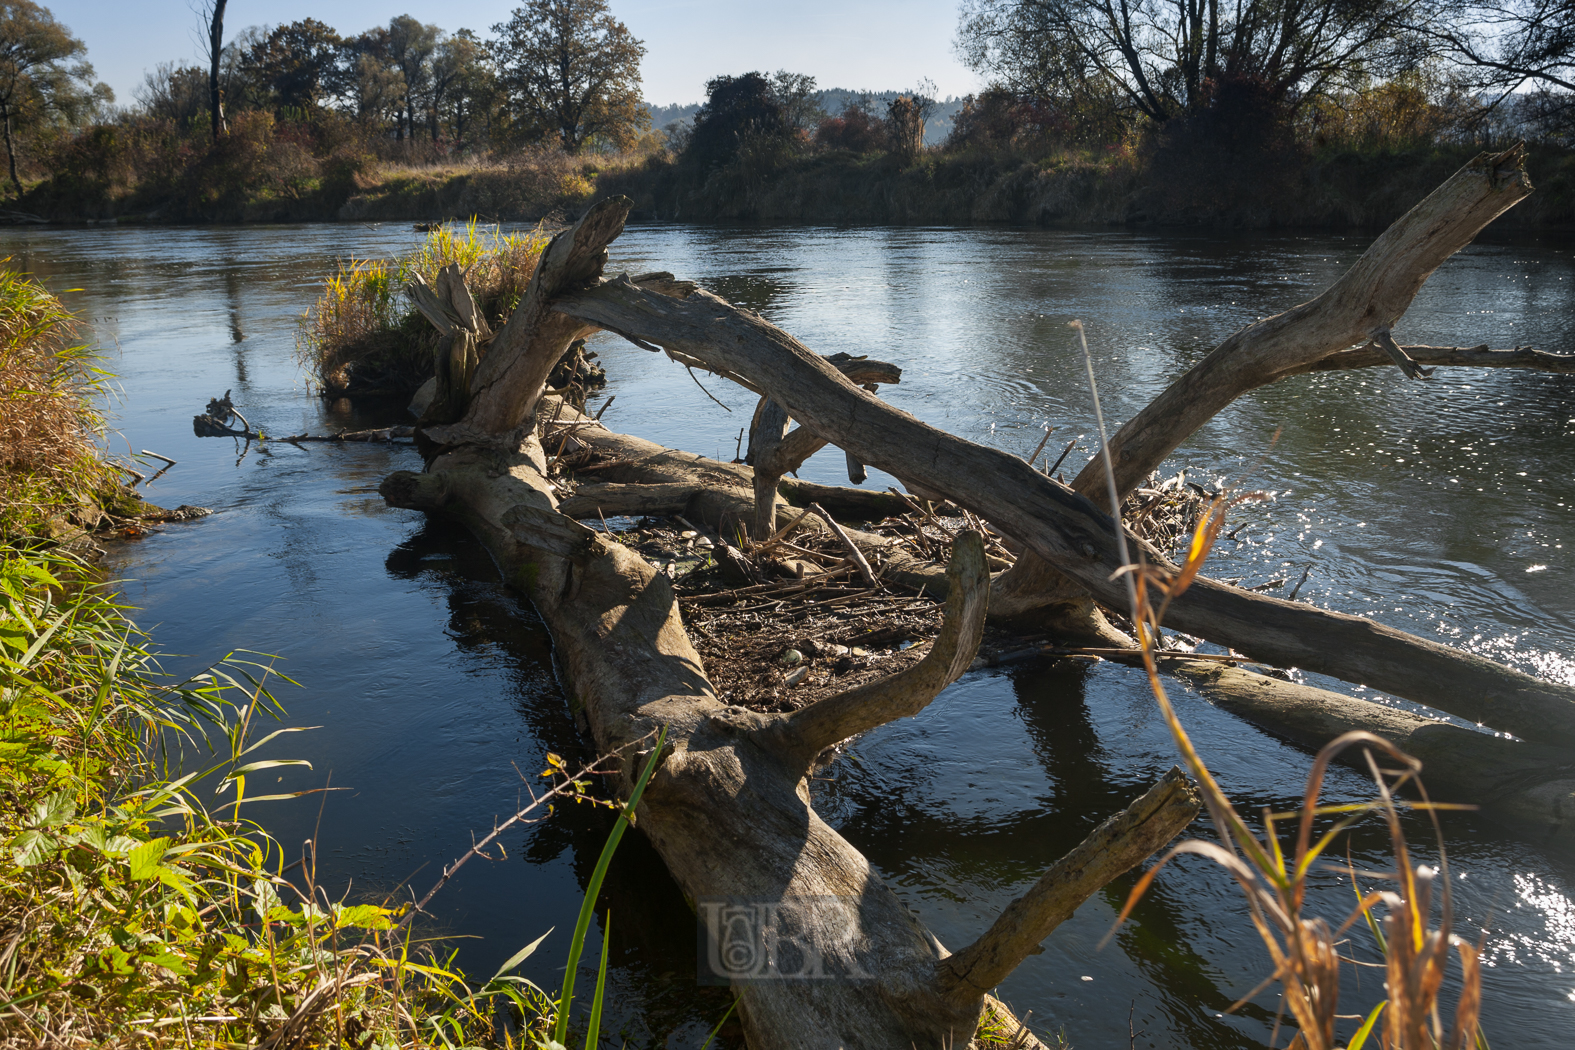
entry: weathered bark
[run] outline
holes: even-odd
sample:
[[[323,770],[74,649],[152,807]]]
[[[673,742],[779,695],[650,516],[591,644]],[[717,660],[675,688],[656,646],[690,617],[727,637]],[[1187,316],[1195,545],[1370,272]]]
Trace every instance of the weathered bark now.
[[[549,373],[572,341],[592,332],[592,328],[551,310],[551,302],[558,294],[598,281],[607,257],[607,244],[621,231],[630,207],[626,198],[612,198],[595,205],[572,229],[554,237],[542,256],[521,301],[494,339],[472,382],[470,404],[460,424],[470,431],[498,435],[510,433],[526,421],[542,393]],[[660,294],[676,294],[688,289],[672,280],[670,274],[645,274],[635,279]]]
[[[476,379],[464,423],[438,429],[443,443],[424,474],[396,473],[381,488],[390,504],[454,515],[488,545],[508,581],[529,596],[552,631],[573,698],[601,748],[627,754],[660,725],[667,725],[671,747],[638,807],[638,821],[691,901],[722,900],[792,905],[829,974],[852,975],[844,980],[769,980],[734,983],[746,1037],[755,1050],[779,1047],[908,1049],[964,1045],[986,1009],[1015,1030],[1009,1011],[980,992],[943,984],[936,966],[947,953],[870,868],[868,861],[813,812],[805,783],[806,755],[847,731],[858,731],[925,706],[973,657],[984,612],[986,574],[978,539],[960,544],[943,641],[912,673],[872,707],[863,694],[830,698],[824,715],[805,708],[795,746],[742,733],[716,698],[684,630],[670,584],[636,553],[559,512],[537,429],[525,426],[540,394],[538,355],[554,356],[562,333],[585,324],[546,316],[548,292],[534,302],[538,324],[513,335],[507,360],[499,360],[499,336]],[[566,287],[552,267],[567,267],[583,282],[617,228],[601,205],[579,227],[558,236],[574,250],[550,246],[537,275],[543,288]],[[649,466],[695,469],[678,454],[660,450],[643,459]],[[1169,815],[1172,836],[1193,814],[1177,810]],[[623,791],[639,762],[623,763]],[[1025,1032],[1018,1046],[1038,1046]]]
[[[682,300],[649,294],[623,278],[560,300],[557,309],[582,321],[684,354],[715,370],[739,374],[780,401],[794,418],[859,458],[906,481],[938,491],[985,519],[1108,604],[1119,607],[1126,599],[1122,583],[1111,576],[1121,567],[1110,519],[1087,499],[1046,477],[1015,456],[960,439],[923,423],[855,387],[827,363],[783,331],[700,290]],[[1387,691],[1517,735],[1575,742],[1575,690],[1363,619],[1255,594],[1200,577],[1169,609],[1168,622],[1183,631],[1227,645],[1272,665],[1304,668]],[[1164,556],[1133,536],[1127,541],[1153,564],[1166,566]]]
[[[208,27],[209,88],[209,112],[212,138],[216,144],[227,131],[223,103],[223,94],[220,84],[220,72],[223,53],[223,23],[227,0],[213,0]]]
[[[1423,778],[1433,800],[1476,804],[1497,819],[1511,821],[1520,831],[1540,841],[1575,836],[1575,757],[1567,746],[1537,741],[1517,741],[1482,733],[1377,703],[1264,675],[1215,661],[1160,655],[1159,669],[1186,682],[1217,706],[1314,753],[1342,733],[1363,729],[1386,739],[1425,764]],[[1365,773],[1369,772],[1359,750],[1346,751],[1340,760]],[[1141,667],[1141,658],[1134,647],[1128,656],[1107,656]]]
[[[1109,438],[1118,492],[1124,498],[1194,432],[1241,395],[1287,376],[1305,373],[1333,356],[1338,362],[1327,367],[1354,367],[1391,363],[1391,356],[1370,343],[1386,339],[1427,279],[1447,259],[1471,242],[1486,225],[1532,191],[1524,168],[1522,147],[1499,154],[1481,153],[1384,232],[1345,275],[1313,300],[1241,328],[1185,374]],[[999,614],[1020,613],[1069,597],[1077,592],[1047,559],[1030,553],[998,581],[993,602]],[[1093,458],[1072,482],[1073,491],[1103,501],[1106,485],[1102,456]],[[1479,352],[1472,364],[1486,363]]]
[[[730,533],[733,525],[752,521],[754,471],[750,467],[672,449],[644,439],[612,431],[567,405],[560,410],[554,398],[543,398],[542,418],[558,416],[561,423],[573,426],[566,448],[570,454],[587,446],[603,461],[577,471],[581,479],[574,493],[564,501],[564,514],[587,519],[602,515],[679,514]],[[777,508],[778,526],[785,507],[804,507],[817,502],[842,520],[873,521],[905,513],[911,508],[898,496],[890,493],[827,485],[786,477],[779,480]],[[788,434],[787,442],[808,431],[801,427]],[[865,540],[885,545],[891,542],[882,537]],[[555,434],[552,447],[556,451],[559,438]]]

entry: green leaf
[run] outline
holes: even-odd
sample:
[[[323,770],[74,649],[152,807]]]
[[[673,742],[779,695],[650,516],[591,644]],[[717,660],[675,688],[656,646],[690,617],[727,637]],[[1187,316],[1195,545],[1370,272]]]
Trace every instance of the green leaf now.
[[[39,830],[27,830],[15,837],[10,844],[15,862],[19,867],[30,867],[45,863],[54,855],[57,839]]]
[[[602,1011],[605,993],[610,940],[610,909],[604,922],[604,939],[599,964],[597,982],[593,993],[592,1006],[584,1046],[589,1050],[596,1050],[599,1046]]]
[[[233,770],[227,775],[216,789],[215,794],[221,794],[239,779],[250,773],[265,769],[287,766],[304,766],[312,769],[311,763],[306,760],[264,760],[244,765]]]
[[[156,875],[160,882],[179,893],[195,906],[196,903],[196,885],[178,870],[169,866],[159,865],[156,870]]]
[[[158,954],[147,957],[148,962],[165,968],[181,976],[189,976],[194,972],[185,960],[178,955],[166,950]]]
[[[523,948],[502,965],[492,978],[494,982],[526,960],[553,931],[553,927]]]
[[[132,851],[128,857],[131,879],[135,881],[145,881],[155,877],[159,871],[160,864],[171,840],[165,836],[143,844]]]
[[[1378,1003],[1367,1017],[1348,1045],[1347,1050],[1361,1050],[1374,1027],[1381,1013],[1387,1004],[1387,999]]]
[[[335,917],[335,928],[354,927],[373,929],[390,929],[393,925],[390,915],[393,911],[374,905],[355,905],[337,910]]]
[[[53,828],[65,823],[73,818],[76,811],[75,802],[68,791],[59,791],[45,798],[35,805],[32,812],[32,826],[39,828]]]
[[[588,928],[602,884],[625,827],[633,822],[633,816],[645,789],[661,760],[669,727],[664,725],[660,731],[654,748],[624,807],[610,832],[587,886],[578,919],[570,943],[563,984],[559,999],[553,1038],[561,1043],[566,1039],[577,966]]]
[[[96,960],[99,969],[107,974],[128,975],[134,972],[132,956],[117,945],[110,945],[98,953]]]

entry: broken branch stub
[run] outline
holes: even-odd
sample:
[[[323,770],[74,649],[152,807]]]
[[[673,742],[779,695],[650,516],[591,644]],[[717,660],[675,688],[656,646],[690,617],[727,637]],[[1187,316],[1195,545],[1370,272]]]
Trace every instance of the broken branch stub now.
[[[749,431],[749,444],[745,462],[754,468],[755,528],[752,534],[758,541],[772,533],[777,494],[783,477],[798,470],[808,458],[829,443],[810,429],[801,425],[790,433],[784,433],[789,417],[777,403],[763,396],[756,409]],[[902,369],[894,364],[839,352],[828,356],[825,360],[873,395],[878,385],[900,383]],[[846,457],[850,481],[861,485],[866,478],[862,464],[849,452]]]
[[[573,340],[586,334],[592,329],[552,311],[552,300],[565,291],[594,283],[600,277],[607,258],[607,245],[621,233],[632,202],[617,196],[597,203],[577,224],[555,235],[541,256],[523,297],[501,330],[493,338],[489,352],[479,366],[470,387],[469,405],[461,423],[472,430],[493,434],[512,431],[531,415],[552,369]]]

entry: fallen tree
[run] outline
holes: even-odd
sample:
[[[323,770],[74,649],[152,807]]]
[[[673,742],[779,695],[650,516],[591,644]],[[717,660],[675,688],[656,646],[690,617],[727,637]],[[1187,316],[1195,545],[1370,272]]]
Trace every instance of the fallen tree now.
[[[606,200],[550,245],[519,309],[495,336],[473,327],[457,272],[422,307],[450,340],[442,414],[417,428],[428,470],[391,476],[382,489],[391,504],[459,517],[492,549],[508,580],[530,596],[553,631],[576,704],[602,749],[626,749],[661,722],[675,743],[640,807],[640,823],[691,900],[794,901],[827,966],[858,981],[734,981],[751,1046],[931,1046],[969,1039],[989,1002],[986,993],[1089,893],[1148,854],[1188,821],[1197,806],[1180,776],[1168,777],[1056,866],[976,944],[952,956],[907,913],[857,852],[813,814],[802,778],[824,749],[847,736],[917,711],[969,664],[989,604],[1039,608],[1057,601],[1123,603],[1113,521],[1084,495],[1105,483],[1062,486],[1013,455],[956,438],[895,409],[775,326],[667,273],[601,279],[607,243],[620,232],[628,203]],[[914,491],[950,499],[1023,547],[1024,555],[993,587],[977,537],[959,536],[946,578],[946,626],[921,664],[899,676],[781,716],[724,707],[715,697],[680,619],[670,585],[642,558],[574,520],[594,512],[685,513],[751,533],[757,542],[779,526],[795,485],[783,476],[824,442],[843,448],[855,477],[867,463],[900,477]],[[1530,188],[1514,154],[1478,158],[1394,226],[1328,294],[1236,336],[1120,432],[1117,485],[1129,489],[1216,410],[1252,387],[1319,366],[1368,367],[1375,348],[1414,374],[1426,374],[1388,333],[1428,274]],[[1575,741],[1575,690],[1364,620],[1199,579],[1169,609],[1168,624],[1279,666],[1296,666],[1369,685],[1508,731],[1562,746]],[[542,418],[545,375],[570,341],[598,328],[738,382],[762,397],[751,439],[754,471],[612,434],[581,416]],[[617,447],[610,464],[560,504],[541,434],[557,426],[558,459],[572,442]],[[1299,707],[1242,701],[1238,708],[1320,744],[1314,711],[1332,695],[1309,689]],[[1389,733],[1421,743],[1428,726],[1389,719]],[[1485,773],[1505,765],[1467,740],[1464,751]],[[1153,565],[1168,565],[1158,551],[1130,534],[1126,541]],[[1379,716],[1357,705],[1340,715],[1358,726]],[[1261,687],[1219,671],[1239,696]],[[849,491],[828,487],[805,502],[826,502]],[[1512,350],[1514,368],[1545,365]],[[1434,354],[1481,358],[1481,349]],[[1558,783],[1545,765],[1540,785]]]
[[[564,291],[592,285],[627,212],[626,202],[607,202],[555,239],[514,317],[496,334],[478,368],[466,353],[453,355],[444,412],[458,422],[425,424],[417,435],[431,457],[426,472],[393,474],[381,488],[389,504],[451,515],[469,526],[494,554],[508,581],[529,596],[552,631],[574,703],[602,749],[624,753],[624,790],[639,757],[628,753],[657,726],[666,725],[671,746],[638,807],[638,820],[688,898],[703,910],[707,902],[766,904],[792,915],[796,940],[816,952],[815,971],[833,979],[754,979],[739,973],[732,982],[751,1047],[935,1047],[968,1044],[984,1016],[1022,1047],[1038,1044],[988,991],[1089,895],[1172,839],[1197,813],[1197,800],[1185,778],[1175,770],[1051,869],[1015,908],[1011,929],[992,928],[966,953],[967,970],[944,966],[950,955],[877,876],[863,856],[814,814],[804,776],[824,750],[847,736],[918,711],[971,664],[986,610],[990,576],[978,535],[962,537],[952,553],[944,628],[920,663],[897,676],[828,698],[789,716],[767,716],[719,703],[683,627],[669,579],[628,548],[560,513],[537,423],[546,372],[539,368],[587,327],[551,309]],[[461,328],[467,323],[462,281],[443,281],[447,295],[422,307]],[[662,274],[628,282],[654,294],[692,292]],[[682,457],[655,451],[653,470],[683,468]],[[470,385],[451,381],[474,369]]]

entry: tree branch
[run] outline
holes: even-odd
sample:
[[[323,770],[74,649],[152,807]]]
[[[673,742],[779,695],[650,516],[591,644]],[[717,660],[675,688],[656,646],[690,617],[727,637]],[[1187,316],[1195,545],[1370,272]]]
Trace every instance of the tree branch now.
[[[966,441],[923,423],[849,383],[838,371],[787,333],[702,291],[680,301],[646,293],[622,279],[559,301],[557,309],[602,327],[637,332],[653,341],[706,361],[709,367],[739,372],[783,402],[789,413],[866,462],[903,478],[915,478],[984,518],[1092,594],[1117,607],[1127,601],[1122,585],[1111,577],[1120,567],[1111,519],[1083,497],[1045,477],[1015,455]],[[1270,664],[1307,669],[1387,691],[1519,735],[1575,742],[1575,688],[1545,681],[1471,654],[1356,617],[1246,592],[1201,577],[1168,608],[1169,625],[1232,647]],[[1170,565],[1151,545],[1130,536],[1128,542],[1155,566]]]
[[[1405,346],[1401,348],[1411,359],[1422,365],[1438,366],[1517,368],[1556,373],[1575,373],[1575,354],[1554,354],[1527,347],[1508,349],[1491,349],[1485,344],[1472,347]],[[1276,379],[1306,373],[1374,367],[1391,363],[1391,359],[1379,348],[1370,343],[1359,348],[1337,352],[1319,360],[1278,374]]]
[[[1200,809],[1199,797],[1182,770],[1174,766],[1163,778],[1124,810],[1104,822],[1070,852],[1058,860],[1028,892],[1008,906],[984,935],[971,945],[937,963],[934,981],[940,994],[959,1003],[974,1001],[997,985],[1092,894],[1163,847],[1192,821]]]

